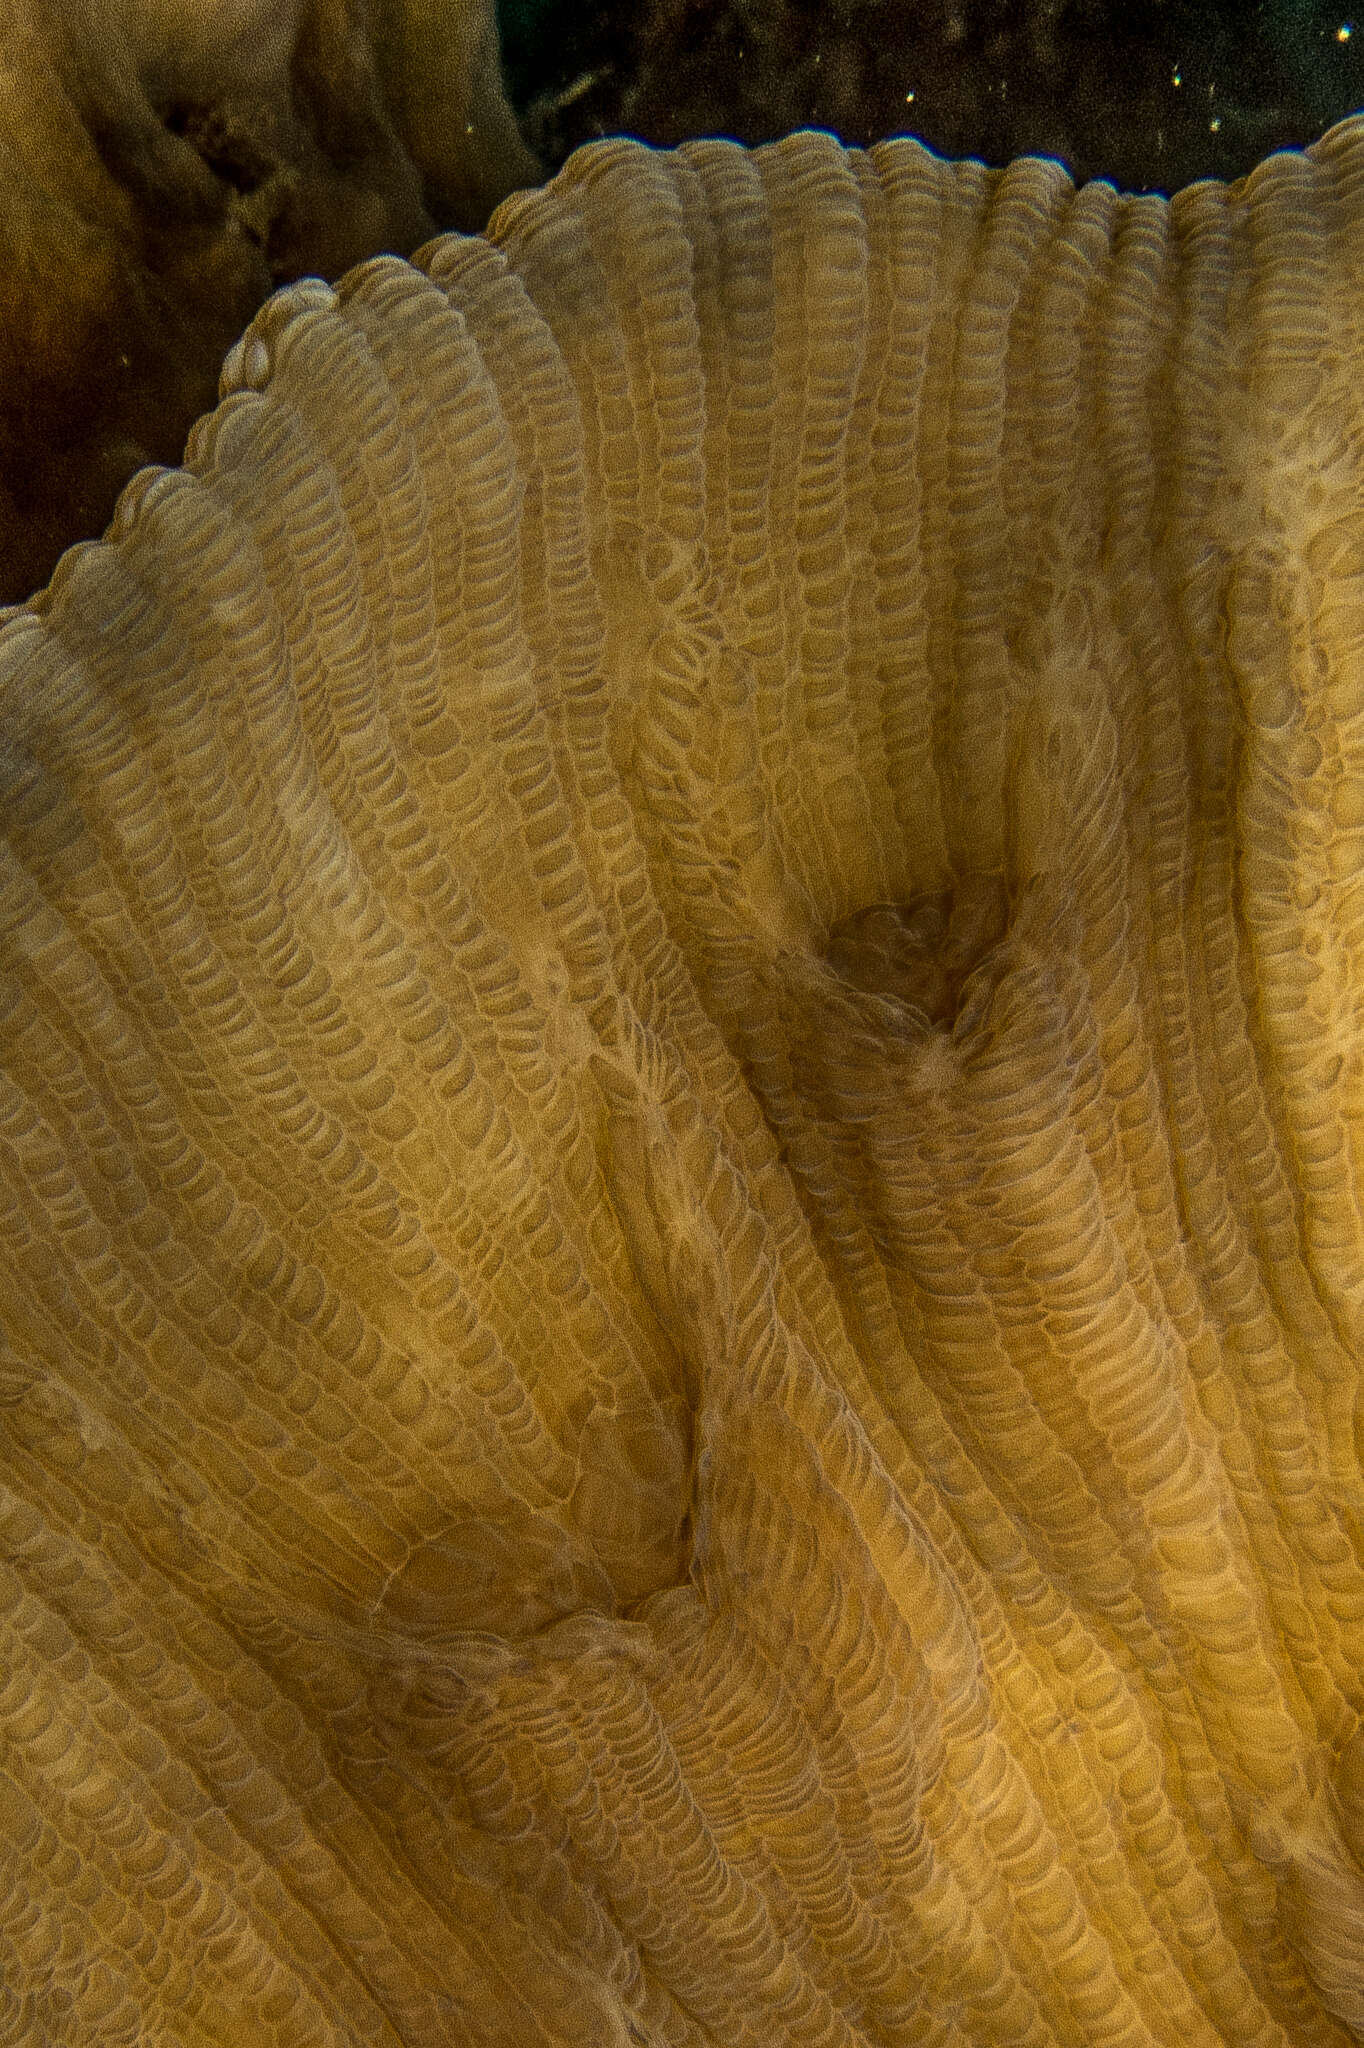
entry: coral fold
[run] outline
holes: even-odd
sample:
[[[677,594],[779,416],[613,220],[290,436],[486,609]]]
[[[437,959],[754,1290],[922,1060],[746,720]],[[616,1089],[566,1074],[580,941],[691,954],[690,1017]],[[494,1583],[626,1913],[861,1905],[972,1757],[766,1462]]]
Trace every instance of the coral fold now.
[[[1224,186],[1130,199],[1035,160],[996,175],[898,140],[859,154],[809,131],[766,149],[600,143],[497,213],[487,240],[450,238],[272,299],[235,350],[182,469],[137,476],[105,542],[77,548],[0,633],[0,2043],[60,2048],[665,2048],[1344,2048],[1364,2026],[1364,125]]]

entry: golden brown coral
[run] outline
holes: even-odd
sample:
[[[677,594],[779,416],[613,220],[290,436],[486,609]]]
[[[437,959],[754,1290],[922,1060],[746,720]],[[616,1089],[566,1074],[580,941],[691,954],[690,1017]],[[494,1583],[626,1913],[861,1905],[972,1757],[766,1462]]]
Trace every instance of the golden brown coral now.
[[[1360,975],[1364,126],[1232,187],[1133,201],[1030,161],[997,177],[896,142],[861,156],[809,133],[766,151],[603,145],[497,216],[492,245],[453,240],[272,301],[239,347],[183,472],[138,478],[105,545],[78,550],[5,632],[0,1144],[4,1906],[7,2041],[308,2043],[1341,2044],[1364,2031]]]

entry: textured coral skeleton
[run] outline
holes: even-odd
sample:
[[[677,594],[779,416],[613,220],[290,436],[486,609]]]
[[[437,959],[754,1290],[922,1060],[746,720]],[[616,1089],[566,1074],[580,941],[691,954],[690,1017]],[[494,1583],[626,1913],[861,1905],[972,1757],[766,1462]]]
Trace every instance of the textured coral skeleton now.
[[[859,155],[810,133],[765,150],[601,144],[498,212],[488,241],[453,239],[272,300],[235,351],[182,470],[137,477],[104,544],[78,549],[0,635],[0,1816],[0,2041],[18,2044],[875,2044],[1343,2045],[1364,2035],[1364,1491],[1361,1481],[1364,609],[1364,125],[1231,187],[1131,200],[1033,160],[996,175],[898,141]]]

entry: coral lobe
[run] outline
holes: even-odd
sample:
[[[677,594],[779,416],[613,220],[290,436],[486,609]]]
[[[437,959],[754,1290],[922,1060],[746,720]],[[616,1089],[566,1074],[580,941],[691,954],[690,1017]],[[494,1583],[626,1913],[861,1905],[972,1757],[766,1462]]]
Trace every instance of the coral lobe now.
[[[271,300],[235,351],[182,470],[135,478],[105,544],[76,550],[0,638],[0,1197],[1,1669],[0,2036],[21,2042],[961,2044],[1334,2044],[1364,2035],[1364,1489],[1361,1468],[1359,357],[1364,129],[1350,124],[1238,185],[1130,200],[1035,161],[996,175],[897,140],[861,154],[809,132],[772,147],[599,145],[497,213],[488,242],[450,238]]]

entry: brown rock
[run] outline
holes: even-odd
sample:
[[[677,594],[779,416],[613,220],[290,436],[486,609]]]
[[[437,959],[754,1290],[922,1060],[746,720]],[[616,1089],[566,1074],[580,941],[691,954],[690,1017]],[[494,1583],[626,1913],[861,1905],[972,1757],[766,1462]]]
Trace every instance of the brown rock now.
[[[213,402],[220,359],[257,305],[279,283],[309,272],[332,277],[379,248],[407,252],[437,225],[481,226],[500,196],[537,176],[501,92],[491,0],[463,0],[451,9],[398,0],[366,10],[355,0],[217,0],[193,9],[169,0],[3,0],[0,36],[0,595],[19,599],[45,579],[64,545],[102,530],[121,484],[142,461],[178,461],[190,423]]]

